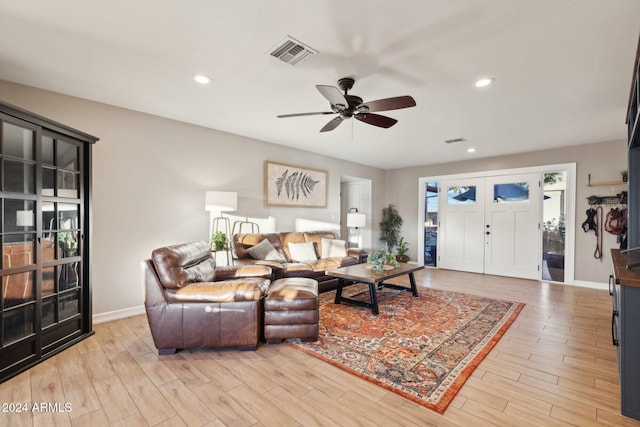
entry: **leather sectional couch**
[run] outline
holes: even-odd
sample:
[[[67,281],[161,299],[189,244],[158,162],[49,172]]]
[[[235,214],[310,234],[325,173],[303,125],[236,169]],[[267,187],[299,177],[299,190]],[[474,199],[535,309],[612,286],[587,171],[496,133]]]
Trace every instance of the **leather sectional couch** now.
[[[337,288],[337,279],[326,275],[325,271],[345,266],[366,262],[367,252],[360,249],[346,249],[344,241],[338,240],[336,235],[330,231],[316,231],[314,232],[293,232],[238,234],[233,236],[234,260],[234,265],[262,265],[269,266],[272,270],[272,281],[282,278],[295,277],[303,277],[318,280],[318,291],[323,292]],[[313,254],[296,259],[296,254],[292,252],[292,246],[308,244],[313,247]],[[268,241],[273,250],[268,256],[258,256],[252,255],[252,248],[260,244],[264,245],[263,240]],[[338,245],[330,245],[332,240]]]

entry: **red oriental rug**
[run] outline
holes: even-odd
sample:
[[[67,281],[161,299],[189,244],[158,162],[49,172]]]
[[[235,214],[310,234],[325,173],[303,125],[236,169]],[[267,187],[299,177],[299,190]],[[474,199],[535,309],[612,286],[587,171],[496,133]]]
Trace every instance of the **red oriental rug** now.
[[[406,291],[392,297],[388,294],[399,292],[386,288],[378,292],[380,299],[389,298],[379,302],[380,315],[376,316],[368,309],[346,304],[334,304],[335,291],[320,294],[320,307],[319,340],[314,343],[305,343],[295,339],[287,340],[292,346],[407,398],[439,413],[443,413],[464,383],[517,317],[525,304],[429,288],[419,288],[419,298],[414,298]],[[352,285],[343,290],[346,297],[362,293],[355,298],[368,299],[365,285]]]

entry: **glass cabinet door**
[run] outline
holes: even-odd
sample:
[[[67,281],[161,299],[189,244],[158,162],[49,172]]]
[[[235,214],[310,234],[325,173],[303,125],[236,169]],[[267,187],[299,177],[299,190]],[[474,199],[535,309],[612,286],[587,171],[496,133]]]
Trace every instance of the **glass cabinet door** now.
[[[82,224],[83,214],[81,194],[82,144],[60,135],[44,131],[42,141],[42,206],[40,213],[42,228],[42,254],[43,262],[41,311],[44,349],[65,334],[79,332],[81,328],[82,296],[83,291],[82,258],[83,243]]]
[[[0,193],[2,197],[0,201],[0,242],[2,246],[2,256],[0,274],[2,281],[0,292],[0,328],[1,348],[12,348],[16,350],[2,356],[5,363],[13,363],[23,358],[35,357],[35,337],[37,326],[37,298],[36,291],[37,251],[36,206],[36,127],[16,120],[2,119],[0,123]]]

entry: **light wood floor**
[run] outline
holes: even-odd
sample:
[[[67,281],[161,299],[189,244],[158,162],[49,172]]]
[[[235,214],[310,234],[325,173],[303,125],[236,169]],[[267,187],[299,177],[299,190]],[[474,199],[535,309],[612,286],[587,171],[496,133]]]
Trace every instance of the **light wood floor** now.
[[[524,302],[527,304],[514,324],[468,380],[444,414],[440,415],[317,359],[284,345],[262,345],[254,352],[207,350],[183,351],[171,356],[158,357],[149,333],[146,317],[141,316],[95,325],[96,335],[0,385],[0,402],[19,402],[72,403],[71,413],[0,414],[0,426],[123,426],[240,425],[263,426],[389,426],[436,425],[441,426],[526,425],[577,426],[604,425],[617,426],[636,425],[640,423],[620,415],[619,392],[615,351],[611,343],[611,302],[606,291],[439,270],[425,270],[417,274],[418,283],[426,286]]]

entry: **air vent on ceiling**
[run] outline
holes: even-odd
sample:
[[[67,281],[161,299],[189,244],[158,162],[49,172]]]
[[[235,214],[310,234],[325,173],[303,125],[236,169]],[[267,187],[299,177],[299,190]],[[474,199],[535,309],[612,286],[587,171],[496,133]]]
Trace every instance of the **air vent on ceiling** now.
[[[445,140],[444,142],[447,144],[455,143],[460,142],[464,142],[467,140],[464,138],[457,138],[453,139]]]
[[[318,53],[317,51],[302,43],[289,36],[287,36],[284,40],[279,43],[270,51],[270,55],[275,57],[288,64],[294,65],[304,59]]]

